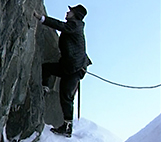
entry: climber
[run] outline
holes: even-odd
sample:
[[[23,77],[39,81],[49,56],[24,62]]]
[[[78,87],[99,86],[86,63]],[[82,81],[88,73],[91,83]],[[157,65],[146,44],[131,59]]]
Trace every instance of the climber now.
[[[63,113],[64,119],[64,124],[57,128],[51,128],[52,133],[63,135],[67,137],[71,137],[72,133],[73,119],[73,110],[74,98],[78,85],[79,81],[84,77],[87,66],[91,64],[91,62],[86,53],[85,41],[84,32],[84,27],[85,23],[83,21],[84,17],[86,16],[87,12],[86,8],[80,4],[77,4],[79,5],[73,7],[69,6],[68,5],[69,10],[66,15],[65,20],[66,18],[66,22],[63,22],[53,18],[43,15],[38,14],[35,10],[34,15],[42,24],[50,27],[57,30],[61,31],[61,33],[59,39],[59,48],[61,53],[61,57],[58,63],[46,63],[42,65],[42,85],[45,86],[46,91],[49,91],[48,84],[48,80],[51,75],[54,75],[60,77],[60,86],[59,91],[60,101]]]

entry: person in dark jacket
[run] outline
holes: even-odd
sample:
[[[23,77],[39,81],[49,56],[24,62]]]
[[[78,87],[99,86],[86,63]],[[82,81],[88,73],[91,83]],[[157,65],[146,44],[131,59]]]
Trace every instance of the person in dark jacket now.
[[[61,53],[61,57],[58,63],[46,63],[42,65],[42,85],[44,86],[48,86],[48,80],[51,75],[53,75],[57,76],[61,78],[60,83],[60,88],[59,92],[60,96],[60,101],[64,117],[64,121],[63,125],[56,129],[52,128],[51,131],[57,134],[61,134],[71,138],[72,132],[73,108],[74,100],[74,96],[76,92],[78,85],[79,81],[84,77],[87,66],[92,63],[91,62],[86,53],[85,39],[84,34],[84,29],[85,23],[81,20],[83,20],[87,13],[87,11],[85,7],[80,4],[78,5],[73,7],[67,6],[69,7],[69,11],[67,13],[66,18],[67,22],[63,22],[51,17],[39,15],[35,10],[34,15],[34,16],[42,22],[42,24],[58,30],[62,32],[61,33],[59,39],[59,48]]]

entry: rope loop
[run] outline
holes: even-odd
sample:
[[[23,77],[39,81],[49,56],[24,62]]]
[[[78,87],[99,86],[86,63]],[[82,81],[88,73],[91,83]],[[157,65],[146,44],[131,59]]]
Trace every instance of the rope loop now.
[[[101,80],[114,85],[126,88],[135,89],[152,89],[156,88],[161,87],[161,84],[151,86],[141,87],[133,86],[125,85],[111,81],[110,81],[99,76],[90,72],[89,72],[82,68],[82,70],[90,75],[95,77]]]

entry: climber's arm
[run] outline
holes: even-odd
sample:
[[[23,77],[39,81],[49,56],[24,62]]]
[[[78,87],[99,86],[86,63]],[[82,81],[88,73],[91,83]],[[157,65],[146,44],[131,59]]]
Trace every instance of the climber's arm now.
[[[74,21],[66,22],[67,23],[57,20],[57,19],[45,16],[42,16],[38,14],[37,13],[35,10],[34,15],[38,20],[40,20],[41,23],[50,27],[58,30],[61,31],[69,33],[75,32],[76,28],[76,23]]]
[[[43,24],[57,30],[68,33],[72,33],[76,31],[76,27],[77,27],[76,23],[73,19],[73,22],[72,20],[65,22],[63,22],[57,19],[45,16],[45,18],[44,19],[43,15],[40,21],[43,21],[42,25]]]

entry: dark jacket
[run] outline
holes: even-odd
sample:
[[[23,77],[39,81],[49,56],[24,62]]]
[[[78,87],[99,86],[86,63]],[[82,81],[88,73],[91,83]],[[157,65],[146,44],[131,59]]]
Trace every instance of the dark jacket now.
[[[67,22],[63,22],[56,19],[45,16],[45,22],[44,20],[43,24],[48,26],[54,29],[61,31],[61,33],[59,39],[59,48],[61,52],[61,57],[59,62],[60,62],[65,73],[70,74],[74,73],[80,70],[82,67],[85,68],[90,64],[91,64],[91,62],[87,56],[86,53],[85,43],[84,30],[84,22],[80,20],[74,19],[67,20]]]

